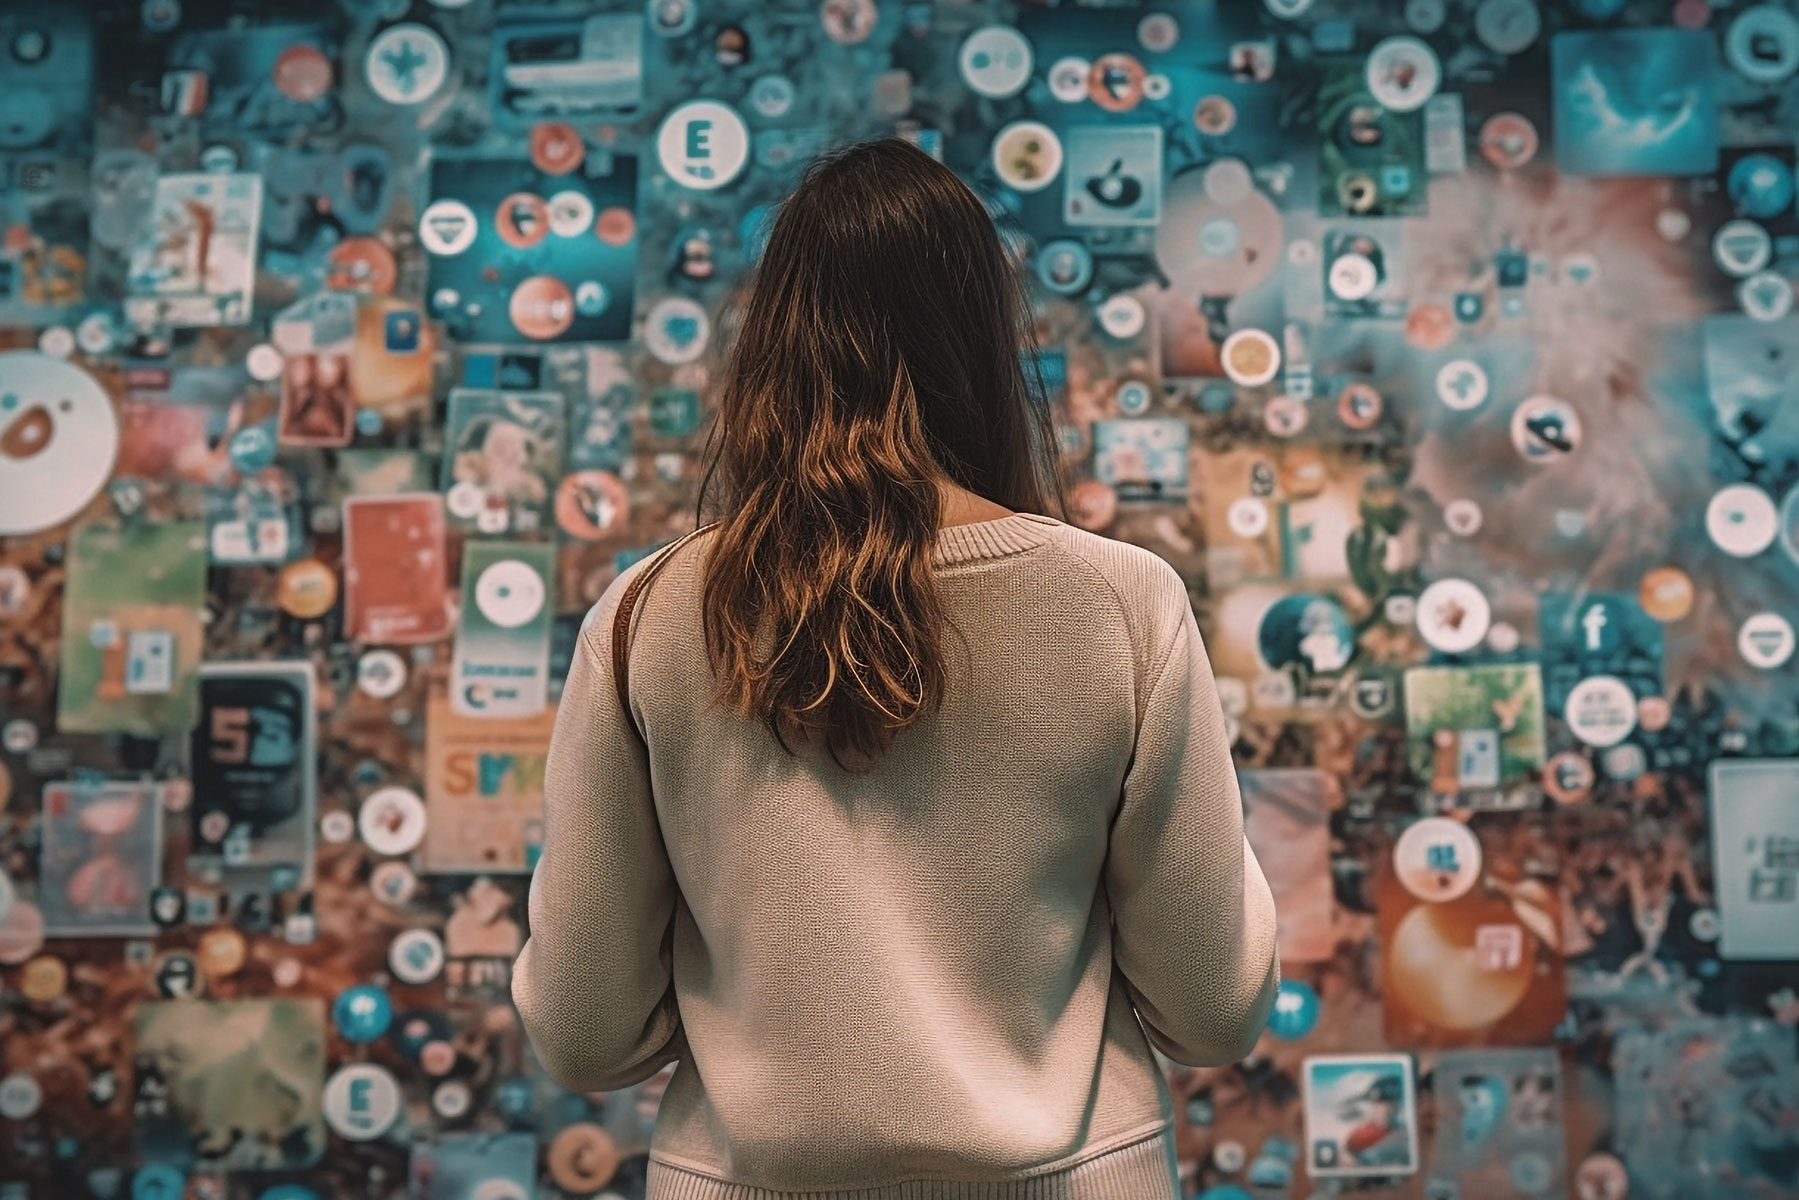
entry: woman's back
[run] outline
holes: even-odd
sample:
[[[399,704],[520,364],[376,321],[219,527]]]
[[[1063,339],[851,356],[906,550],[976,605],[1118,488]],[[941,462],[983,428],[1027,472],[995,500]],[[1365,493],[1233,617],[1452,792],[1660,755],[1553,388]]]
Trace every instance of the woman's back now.
[[[593,610],[564,697],[545,787],[557,800],[532,889],[531,940],[514,993],[545,1068],[568,1085],[595,1090],[635,1083],[679,1056],[652,1142],[651,1197],[724,1198],[731,1183],[781,1190],[869,1188],[911,1178],[993,1183],[945,1195],[1174,1197],[1172,1103],[1149,1044],[1186,1064],[1234,1062],[1255,1043],[1278,984],[1272,900],[1242,836],[1241,805],[1212,678],[1180,577],[1154,554],[1030,513],[939,530],[932,559],[948,628],[943,707],[901,731],[873,770],[852,775],[822,753],[788,756],[754,720],[708,704],[715,684],[700,639],[700,583],[710,532],[682,546],[639,597],[630,644],[630,695],[648,750],[633,741],[613,693],[609,639],[618,598],[638,568],[621,575]],[[1031,1176],[1031,1191],[998,1186]]]

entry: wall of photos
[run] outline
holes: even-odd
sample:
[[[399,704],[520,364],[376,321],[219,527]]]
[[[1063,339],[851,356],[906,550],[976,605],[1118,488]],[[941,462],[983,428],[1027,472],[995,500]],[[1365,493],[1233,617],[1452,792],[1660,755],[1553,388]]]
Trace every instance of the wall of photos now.
[[[840,140],[898,131],[956,168],[982,195],[1030,274],[1079,525],[1154,549],[1187,575],[1235,734],[1251,837],[1277,889],[1286,986],[1257,1054],[1225,1071],[1168,1068],[1189,1195],[1696,1200],[1799,1196],[1799,317],[1791,314],[1798,257],[1799,18],[1790,5],[1690,0],[1217,0],[1139,6],[783,0],[7,0],[0,19],[0,1199],[638,1196],[662,1077],[611,1096],[568,1096],[535,1069],[506,989],[539,832],[542,753],[578,622],[616,572],[691,526],[703,425],[725,317],[775,204],[813,153]]]

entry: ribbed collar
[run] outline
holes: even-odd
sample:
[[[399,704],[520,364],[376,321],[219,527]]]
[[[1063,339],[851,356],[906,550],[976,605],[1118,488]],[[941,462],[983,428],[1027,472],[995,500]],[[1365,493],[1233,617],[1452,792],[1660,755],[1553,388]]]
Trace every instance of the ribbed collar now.
[[[999,558],[1037,548],[1051,540],[1053,529],[1063,523],[1051,518],[1035,514],[1016,512],[1006,517],[987,521],[948,526],[938,529],[933,564],[941,566]]]

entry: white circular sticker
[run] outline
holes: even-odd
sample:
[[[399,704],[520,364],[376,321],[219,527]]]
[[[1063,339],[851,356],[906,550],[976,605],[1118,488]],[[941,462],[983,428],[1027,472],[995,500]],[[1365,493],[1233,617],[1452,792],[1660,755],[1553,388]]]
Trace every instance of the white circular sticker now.
[[[546,202],[550,229],[553,234],[567,238],[584,236],[593,230],[595,209],[591,198],[583,191],[570,189],[553,194]]]
[[[991,98],[1005,98],[1017,94],[1028,82],[1034,61],[1033,51],[1029,42],[1017,29],[1007,26],[993,25],[976,29],[963,41],[958,60],[961,75],[969,87],[980,95]]]
[[[43,1093],[40,1085],[33,1076],[22,1071],[15,1071],[0,1079],[0,1116],[13,1120],[23,1120],[34,1114],[39,1108]]]
[[[1772,257],[1772,240],[1768,231],[1758,223],[1743,218],[1724,223],[1713,236],[1713,252],[1720,269],[1732,276],[1747,276],[1760,271],[1767,266]]]
[[[1248,538],[1258,537],[1266,531],[1269,525],[1269,514],[1267,506],[1262,500],[1252,497],[1243,497],[1232,503],[1227,513],[1227,523],[1232,532],[1241,537]]]
[[[1752,557],[1772,545],[1779,531],[1779,518],[1774,499],[1761,488],[1748,484],[1733,484],[1720,489],[1708,503],[1705,520],[1708,534],[1717,546],[1728,554],[1738,557]]]
[[[365,74],[370,88],[382,99],[397,105],[418,104],[428,99],[441,88],[448,76],[449,50],[443,39],[432,28],[416,23],[400,23],[383,30],[370,42],[365,62]]]
[[[408,674],[405,662],[397,652],[383,648],[369,651],[361,656],[357,665],[357,685],[361,691],[376,699],[388,699],[399,693],[404,686]]]
[[[1037,121],[1016,121],[1001,129],[994,139],[991,154],[994,170],[1001,180],[1017,192],[1036,192],[1048,187],[1060,172],[1063,161],[1063,146],[1055,131]]]
[[[390,968],[398,979],[409,984],[423,984],[437,977],[443,967],[446,956],[444,944],[437,934],[429,929],[415,928],[402,931],[390,942],[388,959]]]
[[[379,854],[393,855],[408,853],[420,843],[425,832],[427,815],[423,801],[416,793],[404,787],[390,786],[374,792],[364,800],[358,813],[357,826],[362,840]]]
[[[677,106],[664,120],[657,134],[657,150],[662,169],[674,183],[694,190],[713,190],[727,185],[740,174],[749,158],[749,132],[735,108],[714,100],[693,100]]]
[[[654,304],[646,314],[643,335],[644,345],[655,358],[670,365],[694,361],[703,353],[709,341],[710,327],[706,309],[696,301],[686,297],[666,297]]]
[[[1740,307],[1751,318],[1760,321],[1778,321],[1790,313],[1794,304],[1793,285],[1782,275],[1773,271],[1761,271],[1744,278],[1738,285],[1736,293]]]
[[[341,810],[332,810],[321,816],[319,824],[321,836],[327,844],[341,844],[349,841],[357,833],[357,824],[355,818],[348,812]]]
[[[429,205],[421,215],[419,223],[419,239],[429,253],[440,256],[452,256],[466,251],[475,241],[478,233],[478,220],[468,205],[456,199],[440,199]]]
[[[1135,297],[1126,293],[1112,296],[1097,309],[1097,319],[1102,329],[1111,336],[1120,340],[1134,337],[1142,331],[1146,322],[1146,314],[1143,304]]]
[[[1489,395],[1489,382],[1487,374],[1481,365],[1469,359],[1457,359],[1444,364],[1438,371],[1435,382],[1437,394],[1445,406],[1460,411],[1468,411],[1480,406]]]
[[[1049,67],[1047,81],[1051,95],[1057,100],[1064,103],[1077,103],[1088,98],[1088,78],[1091,68],[1090,60],[1070,55],[1058,60]]]
[[[57,359],[65,359],[77,348],[74,332],[64,325],[55,325],[44,329],[38,338],[38,349],[44,354]]]
[[[1366,66],[1366,86],[1377,102],[1389,111],[1406,112],[1421,108],[1436,92],[1441,82],[1441,66],[1436,54],[1428,44],[1415,37],[1402,35],[1387,38],[1376,44],[1369,54]]]
[[[85,354],[97,356],[109,352],[115,344],[116,332],[111,316],[103,312],[91,314],[80,321],[76,327],[76,343]]]
[[[1471,499],[1463,498],[1450,501],[1443,510],[1446,527],[1455,535],[1465,537],[1472,536],[1481,527],[1483,514],[1479,503]]]
[[[1769,611],[1754,614],[1744,621],[1738,633],[1738,649],[1744,660],[1757,668],[1766,670],[1782,666],[1792,657],[1795,647],[1795,631],[1793,625],[1782,615]]]
[[[96,496],[112,472],[121,439],[117,417],[109,395],[91,375],[68,362],[30,350],[0,353],[0,498],[0,537],[33,533],[56,527],[79,513]]]
[[[474,519],[485,507],[485,493],[481,486],[470,481],[464,480],[453,484],[446,493],[445,505],[449,512],[460,519],[469,520]]]
[[[1740,74],[1754,82],[1777,83],[1799,71],[1799,18],[1775,5],[1764,4],[1745,9],[1731,25],[1725,37],[1726,56],[1732,67]]]
[[[335,1072],[326,1083],[322,1096],[323,1116],[334,1132],[351,1141],[367,1141],[377,1138],[391,1127],[401,1111],[402,1098],[397,1079],[384,1067],[373,1063],[361,1062],[345,1065]]]
[[[1260,386],[1271,381],[1279,371],[1281,363],[1281,348],[1272,335],[1261,329],[1247,328],[1231,333],[1220,347],[1220,360],[1226,376],[1239,385],[1250,387]]]
[[[1483,860],[1481,844],[1472,830],[1463,822],[1443,817],[1425,817],[1408,825],[1394,844],[1393,861],[1396,877],[1407,891],[1422,900],[1436,902],[1453,900],[1467,893],[1479,878]]]
[[[1533,0],[1483,0],[1475,15],[1475,35],[1494,52],[1508,56],[1518,54],[1535,42],[1541,31],[1541,16]]]
[[[1346,253],[1336,257],[1330,264],[1327,282],[1333,295],[1347,303],[1364,299],[1373,293],[1379,282],[1378,270],[1370,258],[1358,253]]]
[[[246,370],[252,378],[260,382],[273,382],[282,376],[286,358],[272,344],[262,343],[251,348],[245,359]]]
[[[1597,747],[1613,746],[1620,742],[1637,726],[1637,702],[1628,684],[1614,676],[1596,675],[1584,678],[1570,690],[1565,704],[1564,717],[1572,733],[1584,743]]]
[[[1490,604],[1484,594],[1475,584],[1463,579],[1451,578],[1432,583],[1417,598],[1415,620],[1420,634],[1429,645],[1446,653],[1464,653],[1479,645],[1487,633],[1491,622]]]
[[[527,624],[543,610],[546,591],[542,577],[526,563],[518,560],[501,560],[489,566],[476,578],[474,597],[478,611],[494,624],[503,628],[514,628]]]

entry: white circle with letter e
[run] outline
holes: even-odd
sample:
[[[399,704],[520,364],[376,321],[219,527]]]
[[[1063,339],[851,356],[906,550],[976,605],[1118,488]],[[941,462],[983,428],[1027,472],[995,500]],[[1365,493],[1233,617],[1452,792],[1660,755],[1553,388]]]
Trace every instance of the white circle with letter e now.
[[[657,135],[657,152],[664,171],[675,183],[694,190],[712,190],[725,186],[739,175],[749,157],[749,133],[738,111],[726,104],[711,100],[693,100],[676,107],[665,119]]]

